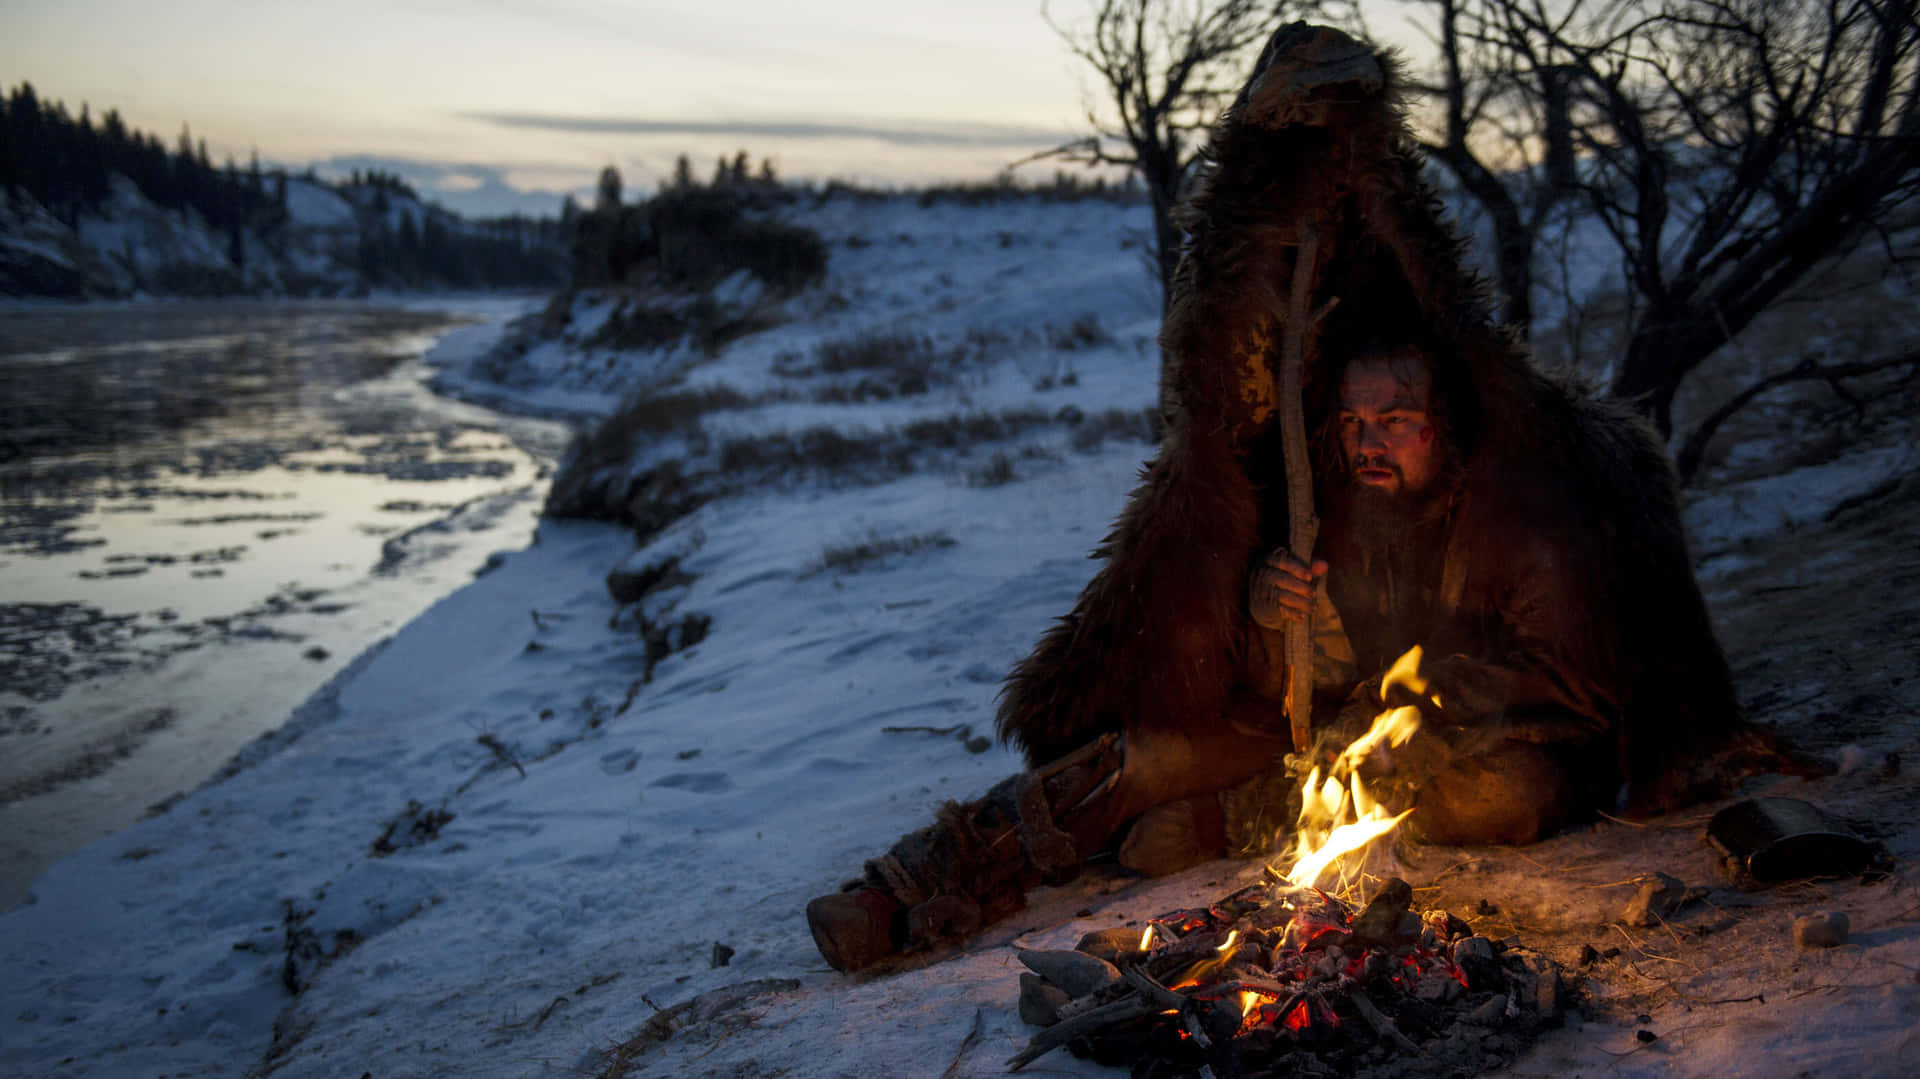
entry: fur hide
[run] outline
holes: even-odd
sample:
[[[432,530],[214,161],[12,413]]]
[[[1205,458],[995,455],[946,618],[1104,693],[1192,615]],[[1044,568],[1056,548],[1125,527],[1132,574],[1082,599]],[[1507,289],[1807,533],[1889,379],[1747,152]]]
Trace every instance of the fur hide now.
[[[1631,413],[1538,371],[1521,345],[1493,321],[1489,299],[1420,175],[1421,161],[1404,124],[1396,65],[1335,31],[1295,23],[1273,36],[1247,86],[1214,129],[1208,162],[1184,211],[1188,237],[1162,332],[1176,407],[1162,446],[1101,549],[1106,565],[1010,677],[1003,693],[997,731],[1038,765],[1104,732],[1219,724],[1243,686],[1242,661],[1252,628],[1244,597],[1248,572],[1287,535],[1284,477],[1275,407],[1275,372],[1299,237],[1310,226],[1320,236],[1309,311],[1337,297],[1338,315],[1307,331],[1306,399],[1326,402],[1332,393],[1322,356],[1340,347],[1343,321],[1355,333],[1384,326],[1428,349],[1440,384],[1462,385],[1469,415],[1451,417],[1475,433],[1464,473],[1471,504],[1495,527],[1532,529],[1561,543],[1591,583],[1589,622],[1622,718],[1615,740],[1636,810],[1649,812],[1720,791],[1729,772],[1698,767],[1748,737],[1691,567],[1670,462],[1650,427]]]

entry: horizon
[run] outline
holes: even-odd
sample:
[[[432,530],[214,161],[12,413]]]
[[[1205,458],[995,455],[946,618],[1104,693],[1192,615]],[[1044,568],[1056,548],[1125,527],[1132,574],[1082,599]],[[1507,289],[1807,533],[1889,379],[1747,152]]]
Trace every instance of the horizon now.
[[[8,90],[28,82],[42,100],[121,119],[171,145],[184,125],[218,163],[227,158],[335,179],[368,167],[400,175],[427,199],[466,215],[557,214],[567,194],[588,205],[601,169],[616,166],[629,192],[651,191],[667,180],[682,153],[704,179],[718,158],[770,159],[781,179],[894,187],[991,180],[1015,163],[1089,134],[1090,73],[1047,23],[1039,0],[985,0],[962,11],[932,4],[913,11],[872,0],[846,0],[797,12],[769,0],[743,0],[723,8],[681,0],[451,3],[446,0],[407,0],[398,6],[350,0],[326,8],[188,0],[161,10],[120,0],[28,0],[10,8],[0,56]],[[1038,182],[1057,169],[1085,174],[1085,167],[1056,160],[1015,175]],[[1396,0],[1374,0],[1368,14],[1378,34]],[[1070,22],[1085,14],[1081,4],[1053,4],[1057,19]]]

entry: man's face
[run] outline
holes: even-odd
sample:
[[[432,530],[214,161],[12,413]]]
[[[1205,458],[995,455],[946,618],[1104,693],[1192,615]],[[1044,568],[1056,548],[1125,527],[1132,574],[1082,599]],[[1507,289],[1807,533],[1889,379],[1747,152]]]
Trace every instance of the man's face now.
[[[1362,357],[1349,364],[1340,385],[1339,432],[1343,452],[1357,488],[1391,496],[1418,494],[1427,489],[1441,470],[1442,454],[1429,413],[1432,377],[1426,362],[1415,354],[1401,353],[1395,355]]]

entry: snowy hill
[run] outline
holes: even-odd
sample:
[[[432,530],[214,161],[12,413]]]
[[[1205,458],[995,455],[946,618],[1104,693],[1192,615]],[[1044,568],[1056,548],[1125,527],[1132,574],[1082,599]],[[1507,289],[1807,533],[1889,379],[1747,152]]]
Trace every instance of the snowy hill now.
[[[968,799],[1019,766],[1015,755],[987,744],[999,681],[1094,572],[1089,559],[1149,454],[1159,305],[1138,246],[1147,211],[1101,202],[967,206],[837,198],[800,211],[832,248],[826,282],[787,298],[732,283],[715,302],[759,311],[768,327],[712,351],[687,343],[643,350],[611,348],[606,331],[655,297],[618,289],[571,297],[538,325],[459,330],[435,352],[444,387],[542,411],[624,419],[582,452],[557,503],[627,523],[560,521],[351,667],[215,781],[157,817],[81,852],[43,877],[30,904],[0,917],[0,1070],[36,1075],[991,1076],[1026,1042],[1011,946],[1068,947],[1083,933],[1213,899],[1258,876],[1258,865],[1220,861],[1152,883],[1088,873],[939,961],[875,978],[834,974],[815,953],[800,911],[948,799]],[[1531,848],[1425,852],[1404,870],[1422,898],[1552,954],[1584,978],[1581,1007],[1510,1074],[1911,1074],[1920,949],[1911,883],[1838,881],[1746,895],[1719,881],[1696,814],[1637,826],[1605,822]],[[1732,500],[1779,509],[1739,518],[1710,491],[1695,500],[1692,524],[1722,553],[1706,582],[1749,710],[1861,762],[1915,752],[1920,685],[1909,641],[1920,600],[1920,490],[1911,480],[1868,488],[1805,472],[1750,480]],[[1920,853],[1920,783],[1897,763],[1812,784],[1763,782],[1878,829],[1903,866]],[[1657,869],[1713,889],[1700,913],[1648,932],[1615,924],[1640,875]],[[1795,949],[1792,917],[1823,906],[1850,910],[1857,940],[1832,952]],[[1912,466],[1884,449],[1912,439],[1911,405],[1848,477]],[[1118,1075],[1056,1052],[1035,1068],[1056,1075]]]
[[[282,215],[235,230],[216,228],[193,207],[167,208],[156,204],[129,178],[116,174],[109,179],[109,194],[99,207],[78,213],[70,225],[15,188],[0,195],[0,294],[69,297],[215,296],[222,295],[337,296],[362,294],[372,288],[546,286],[558,280],[562,258],[556,226],[527,222],[490,228],[472,224],[407,192],[361,187],[338,188],[308,178],[285,178]],[[441,244],[441,255],[432,259],[420,250],[428,241]]]

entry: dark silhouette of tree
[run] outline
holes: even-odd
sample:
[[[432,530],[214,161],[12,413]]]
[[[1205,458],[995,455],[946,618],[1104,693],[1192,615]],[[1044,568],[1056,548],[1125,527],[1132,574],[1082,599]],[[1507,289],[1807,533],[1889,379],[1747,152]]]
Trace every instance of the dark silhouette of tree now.
[[[1436,0],[1442,72],[1432,88],[1444,105],[1445,127],[1429,148],[1493,220],[1508,317],[1525,327],[1537,230],[1549,206],[1565,199],[1599,220],[1616,253],[1627,297],[1626,330],[1609,366],[1611,392],[1640,405],[1664,435],[1672,432],[1674,396],[1689,373],[1818,268],[1877,236],[1894,245],[1892,220],[1920,189],[1920,29],[1913,0],[1835,0],[1812,6],[1768,0],[1668,0],[1655,7],[1619,0]]]
[[[595,208],[597,212],[615,212],[621,204],[623,183],[620,173],[614,165],[608,164],[601,172],[598,180]]]

